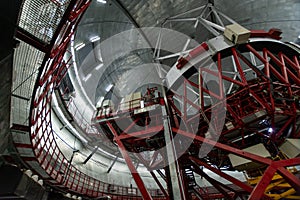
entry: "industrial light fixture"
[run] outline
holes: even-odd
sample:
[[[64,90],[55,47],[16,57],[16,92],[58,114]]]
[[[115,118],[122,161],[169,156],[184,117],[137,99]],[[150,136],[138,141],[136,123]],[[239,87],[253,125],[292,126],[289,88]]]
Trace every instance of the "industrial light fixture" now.
[[[83,48],[85,45],[84,43],[80,43],[75,46],[76,51],[77,51]]]
[[[141,102],[140,100],[140,107],[143,108],[145,107],[143,99]]]
[[[101,63],[94,69],[99,70],[103,65],[103,63]]]
[[[90,42],[92,42],[92,43],[100,40],[100,37],[99,36],[95,36],[90,38]]]
[[[271,133],[273,132],[273,128],[269,127],[271,128],[268,128],[268,132]]]
[[[107,3],[106,0],[97,0],[98,3],[101,3],[106,4]]]
[[[109,91],[110,91],[113,86],[113,84],[109,84],[106,88],[105,90],[108,92]]]
[[[86,82],[87,82],[88,79],[91,78],[92,74],[90,73],[82,79]]]

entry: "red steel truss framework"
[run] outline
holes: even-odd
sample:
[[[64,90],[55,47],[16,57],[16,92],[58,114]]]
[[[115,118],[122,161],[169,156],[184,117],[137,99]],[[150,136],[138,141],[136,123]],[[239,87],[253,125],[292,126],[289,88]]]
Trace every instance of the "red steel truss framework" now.
[[[242,48],[238,47],[233,47],[228,50],[232,56],[240,78],[239,80],[229,77],[222,73],[222,60],[223,52],[218,52],[214,59],[219,70],[215,71],[200,66],[198,70],[200,81],[196,82],[187,79],[182,83],[186,91],[188,85],[198,91],[202,104],[198,104],[188,99],[185,91],[182,95],[174,93],[168,97],[166,104],[170,105],[171,116],[174,120],[171,128],[172,132],[194,140],[193,146],[199,148],[203,143],[214,147],[208,156],[208,160],[201,159],[195,154],[185,154],[179,158],[182,163],[193,167],[194,172],[207,179],[218,191],[217,193],[209,193],[200,188],[194,192],[192,198],[224,198],[232,199],[243,194],[250,194],[249,200],[268,198],[264,193],[274,174],[278,172],[298,193],[300,186],[299,178],[289,172],[286,167],[300,165],[300,158],[295,158],[280,160],[274,160],[266,158],[241,150],[246,144],[246,129],[253,129],[249,124],[268,118],[272,128],[278,128],[275,134],[271,134],[269,140],[280,146],[286,136],[286,129],[291,127],[291,133],[288,137],[299,138],[300,134],[297,125],[299,106],[298,98],[300,94],[300,70],[298,54],[290,55],[295,51],[276,50],[262,42],[261,46],[249,43]],[[71,165],[56,145],[51,126],[51,97],[54,88],[58,86],[70,66],[70,62],[62,62],[73,32],[83,13],[89,5],[91,1],[79,1],[73,0],[70,4],[63,18],[49,47],[43,50],[46,54],[35,90],[31,110],[30,127],[32,143],[26,148],[33,148],[36,158],[24,158],[25,161],[36,160],[50,177],[47,181],[53,185],[92,197],[104,196],[108,184],[102,182],[84,174]],[[160,132],[164,129],[158,117],[151,127],[145,125],[145,130],[136,132],[131,129],[131,125],[124,131],[120,132],[113,126],[113,122],[109,120],[102,122],[109,128],[117,144],[131,171],[144,199],[169,199],[170,191],[166,191],[153,172],[151,174],[163,192],[166,197],[155,197],[154,191],[148,191],[134,166],[127,152],[136,148],[133,144],[138,142],[135,136],[147,138],[150,134]],[[261,180],[254,188],[243,182],[225,173],[216,167],[216,161],[212,159],[218,149],[222,152],[222,157],[218,157],[219,161],[225,159],[227,154],[231,153],[267,166]],[[221,129],[222,133],[218,142],[204,137],[209,124],[201,117],[212,115],[212,109],[204,104],[204,97],[208,94],[219,100],[219,105],[226,103],[226,114],[225,122],[231,122],[233,126],[229,128],[220,127],[215,123],[215,130]],[[207,89],[201,80],[203,73],[208,73],[219,78],[219,94]],[[190,106],[202,111],[198,116],[187,116],[176,107],[172,99],[175,95],[184,98],[184,111]],[[238,190],[231,188],[208,176],[201,169],[201,165],[237,186]],[[158,155],[154,154],[150,160],[139,157],[142,163],[150,170],[158,168],[164,159],[157,159]],[[264,66],[262,71],[255,66],[244,56],[242,52],[251,52]],[[185,130],[180,130],[175,116],[179,116],[186,124],[190,124],[192,129],[197,130],[197,135]],[[238,91],[224,96],[223,85],[224,80],[239,87]],[[257,78],[254,82],[246,79],[241,62],[257,74]],[[239,147],[227,136],[237,130],[242,139]],[[264,115],[248,123],[244,121],[245,117],[252,115],[259,111],[264,111]],[[141,197],[129,197],[114,195],[112,199],[141,199]],[[19,38],[32,42],[38,49],[39,45],[19,33]],[[278,122],[275,116],[287,116],[284,120]],[[258,135],[265,136],[257,130],[251,130]],[[165,102],[161,100],[159,104],[165,107]],[[127,188],[120,189],[126,194]],[[188,185],[185,185],[185,190],[188,190]],[[180,175],[185,176],[182,170]]]
[[[167,98],[167,104],[171,107],[170,118],[174,118],[171,124],[173,135],[179,134],[187,138],[193,139],[192,147],[179,158],[180,174],[185,183],[186,199],[199,197],[203,199],[220,198],[234,199],[238,196],[245,199],[245,194],[249,194],[249,199],[269,199],[265,192],[275,173],[280,175],[299,193],[300,183],[299,177],[288,171],[287,167],[300,165],[300,158],[282,158],[278,160],[274,159],[278,154],[272,158],[267,158],[241,150],[254,144],[250,141],[259,138],[265,138],[269,143],[279,146],[283,143],[286,137],[299,138],[299,128],[297,124],[299,120],[299,108],[300,77],[299,54],[284,44],[276,41],[266,41],[262,38],[260,41],[232,47],[216,53],[213,57],[218,70],[212,70],[199,63],[196,74],[199,78],[199,82],[187,79],[182,82],[183,88],[183,94],[177,94],[172,88]],[[157,151],[151,157],[146,159],[140,152],[160,148],[159,143],[163,143],[161,136],[163,130],[161,111],[149,113],[153,116],[139,116],[125,127],[117,126],[133,116],[129,114],[125,118],[123,113],[119,118],[109,118],[119,114],[114,112],[108,116],[96,118],[107,134],[117,144],[131,171],[144,199],[151,199],[138,173],[133,164],[128,152],[135,152],[140,161],[151,171],[159,169],[167,158],[164,153]],[[228,158],[229,153],[245,158],[263,165],[256,170],[263,169],[264,173],[258,184],[254,187],[223,172],[220,167]],[[218,191],[218,195],[211,194],[198,187],[198,192],[189,190],[189,181],[184,171],[188,167],[211,183]],[[221,134],[217,141],[205,137],[209,127],[208,119],[212,116],[213,112],[217,112],[213,125],[214,130],[221,130]],[[238,188],[231,188],[214,179],[207,176],[200,167],[204,167],[223,178],[234,184]],[[208,89],[203,79],[205,73],[212,75],[218,79],[219,85],[214,90]],[[236,68],[236,77],[226,75],[224,58],[231,57]],[[198,153],[192,152],[195,148],[200,149],[203,144],[214,147],[204,159],[198,157]],[[188,99],[187,90],[192,88],[199,93],[200,103]],[[215,105],[209,107],[204,103],[205,96],[210,96],[218,101]],[[150,121],[151,117],[151,123],[146,123],[143,130],[136,130],[132,126],[140,121]],[[226,94],[223,86],[225,82],[233,84],[236,89]],[[172,189],[165,191],[152,171],[153,179],[157,182],[168,200]],[[262,121],[269,121],[268,126],[275,132],[269,132],[259,127]],[[183,111],[175,105],[173,97],[183,99]],[[202,112],[195,115],[186,115],[188,107],[192,107]],[[245,75],[246,68],[257,75],[254,79],[247,79]],[[157,135],[156,145],[149,145],[146,140],[153,137],[153,133]],[[178,117],[190,126],[184,130],[178,125]],[[258,67],[249,59],[246,54],[254,56],[261,65]],[[163,98],[159,97],[158,104],[165,106]],[[224,118],[226,126],[217,122]],[[287,137],[287,129],[292,130]],[[171,180],[165,179],[167,184]],[[161,154],[160,160],[157,155]],[[213,110],[213,106],[218,108]],[[264,113],[259,115],[256,113]]]

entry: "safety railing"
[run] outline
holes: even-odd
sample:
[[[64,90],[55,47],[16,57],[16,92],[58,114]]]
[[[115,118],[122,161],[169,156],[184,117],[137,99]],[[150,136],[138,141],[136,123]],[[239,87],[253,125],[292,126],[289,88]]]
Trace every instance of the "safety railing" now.
[[[143,97],[135,99],[126,102],[122,102],[116,105],[117,106],[112,105],[104,106],[97,108],[93,115],[93,120],[109,117],[123,113],[128,113],[132,112],[135,114],[137,114],[137,112],[144,112],[149,111],[154,109],[154,108],[150,106],[159,105],[159,98],[160,97],[151,99],[151,102],[145,102]]]
[[[66,104],[68,110],[71,114],[72,115],[74,120],[77,124],[85,133],[90,134],[97,134],[98,132],[91,124],[91,119],[87,119],[87,115],[83,112],[85,111],[81,109],[80,108],[72,98],[71,98]]]
[[[73,87],[71,81],[68,76],[70,76],[69,75],[65,77],[64,78],[59,85],[56,91],[56,97],[61,99],[62,104],[61,106],[67,111],[74,121],[79,128],[84,132],[88,134],[98,134],[98,132],[95,128],[91,123],[91,116],[93,115],[93,111],[91,109],[88,105],[82,105],[81,99],[77,100],[76,92]],[[71,52],[67,57],[69,57],[68,61],[69,60],[71,60],[72,56]]]
[[[53,21],[59,14],[54,14],[52,21],[44,20],[41,21],[50,23],[54,36],[43,33],[41,39],[49,41],[47,37],[51,38],[51,44],[52,48],[51,52],[47,52],[42,63],[33,92],[31,107],[30,121],[31,138],[32,148],[39,166],[32,163],[32,167],[38,169],[42,168],[45,172],[38,170],[34,170],[40,172],[44,177],[49,176],[45,181],[58,187],[67,188],[71,191],[92,197],[110,196],[113,199],[142,199],[136,188],[118,186],[103,182],[87,175],[83,173],[71,164],[70,160],[63,154],[56,143],[55,137],[53,133],[51,122],[51,101],[54,90],[59,84],[61,80],[64,76],[67,70],[71,65],[71,61],[63,62],[63,58],[67,49],[75,27],[78,23],[81,16],[90,3],[90,0],[72,0],[67,3],[61,3],[62,1],[55,0],[41,1],[29,0],[25,2],[20,23],[20,27],[25,29],[29,32],[39,37],[39,30],[45,28],[44,31],[48,30],[46,25],[36,24],[40,29],[28,27],[27,21],[31,20],[30,24],[33,25],[32,20],[40,20],[33,17],[27,17],[28,13],[33,13],[34,9],[38,9],[39,5],[43,3],[53,6],[57,6],[55,10],[63,8],[64,14],[59,23]],[[166,199],[159,195],[157,190],[150,190],[151,195],[156,199]],[[45,9],[45,12],[52,9]]]

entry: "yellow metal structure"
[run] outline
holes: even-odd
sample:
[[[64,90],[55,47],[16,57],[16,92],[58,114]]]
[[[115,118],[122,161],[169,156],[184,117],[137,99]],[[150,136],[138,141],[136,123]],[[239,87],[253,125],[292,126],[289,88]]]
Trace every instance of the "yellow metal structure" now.
[[[283,199],[300,199],[300,195],[295,193],[297,192],[295,190],[289,183],[288,184],[282,176],[276,173],[275,173],[270,184],[268,186],[265,191],[265,194],[273,199],[278,200],[285,198]],[[263,173],[263,171],[260,171],[260,175],[255,177],[250,177],[246,174],[245,174],[247,181],[250,185],[254,186],[257,184],[258,184],[262,177]],[[295,174],[300,174],[300,170],[296,169],[298,168],[293,167],[288,169],[289,172]]]

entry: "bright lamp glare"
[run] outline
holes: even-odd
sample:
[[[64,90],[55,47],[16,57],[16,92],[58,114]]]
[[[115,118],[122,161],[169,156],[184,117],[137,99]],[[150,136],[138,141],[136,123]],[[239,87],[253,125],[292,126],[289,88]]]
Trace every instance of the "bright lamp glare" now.
[[[107,3],[106,0],[97,0],[98,3],[101,3],[106,4]]]
[[[95,37],[90,38],[90,42],[95,42],[100,40],[100,37],[98,36],[93,36]]]
[[[272,133],[273,132],[273,128],[270,127],[268,130],[269,133]]]
[[[80,43],[75,46],[76,51],[77,51],[83,48],[85,45],[84,43]]]
[[[113,84],[111,84],[107,86],[105,90],[108,92],[109,91],[110,91],[113,86]]]
[[[102,68],[103,64],[104,63],[101,63],[94,69],[98,70]]]

